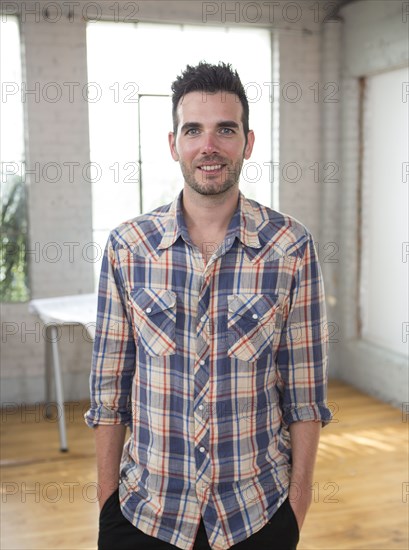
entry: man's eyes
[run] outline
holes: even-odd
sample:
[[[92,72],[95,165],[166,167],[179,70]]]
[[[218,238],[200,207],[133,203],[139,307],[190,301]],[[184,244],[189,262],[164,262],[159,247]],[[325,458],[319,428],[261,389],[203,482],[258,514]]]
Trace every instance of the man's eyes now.
[[[235,133],[235,132],[232,128],[226,127],[221,127],[223,128],[219,128],[219,132],[223,134],[224,135],[230,135]],[[197,128],[192,128],[186,131],[186,135],[196,135],[201,131]]]

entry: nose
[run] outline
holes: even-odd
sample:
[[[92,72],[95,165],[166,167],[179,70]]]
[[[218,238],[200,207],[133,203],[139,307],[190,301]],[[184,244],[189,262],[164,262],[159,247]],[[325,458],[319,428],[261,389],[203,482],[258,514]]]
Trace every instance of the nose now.
[[[204,154],[209,154],[218,153],[219,151],[218,143],[217,142],[217,138],[214,134],[209,132],[210,133],[204,133],[203,136],[203,140],[201,150],[203,155]]]

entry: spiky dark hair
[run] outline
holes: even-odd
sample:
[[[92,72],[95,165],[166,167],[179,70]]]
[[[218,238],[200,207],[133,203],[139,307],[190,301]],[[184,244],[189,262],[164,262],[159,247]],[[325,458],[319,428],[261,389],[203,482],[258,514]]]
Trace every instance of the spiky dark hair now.
[[[195,66],[187,65],[185,70],[176,79],[171,85],[172,93],[172,108],[173,130],[176,137],[178,125],[177,109],[180,99],[189,92],[200,92],[215,93],[221,91],[237,95],[242,105],[243,109],[242,120],[244,132],[247,142],[247,136],[249,129],[249,106],[245,91],[237,71],[232,69],[232,65],[221,62],[217,65],[201,61]]]

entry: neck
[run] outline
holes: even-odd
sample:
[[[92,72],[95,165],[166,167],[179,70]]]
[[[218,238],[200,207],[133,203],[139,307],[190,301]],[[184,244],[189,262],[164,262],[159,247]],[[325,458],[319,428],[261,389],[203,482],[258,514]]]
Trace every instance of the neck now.
[[[239,191],[238,186],[234,186],[225,192],[219,195],[202,195],[185,185],[182,197],[182,207],[185,220],[188,230],[192,229],[197,232],[203,234],[207,232],[213,233],[224,232],[226,231],[236,209],[239,198]]]

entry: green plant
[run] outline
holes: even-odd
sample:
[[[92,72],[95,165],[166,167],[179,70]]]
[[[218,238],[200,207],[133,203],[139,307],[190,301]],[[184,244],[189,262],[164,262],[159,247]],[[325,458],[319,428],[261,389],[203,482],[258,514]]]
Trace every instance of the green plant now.
[[[0,296],[2,302],[8,302],[25,301],[29,299],[28,280],[28,269],[26,253],[27,249],[27,231],[26,186],[21,176],[5,176],[1,174],[2,187],[1,198],[0,269]]]

